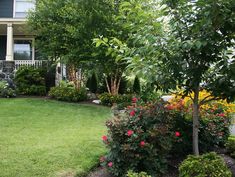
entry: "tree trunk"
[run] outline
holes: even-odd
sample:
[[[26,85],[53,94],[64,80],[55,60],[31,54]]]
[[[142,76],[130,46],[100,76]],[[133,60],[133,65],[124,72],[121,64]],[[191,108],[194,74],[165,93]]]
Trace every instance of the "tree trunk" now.
[[[110,87],[108,81],[108,80],[105,76],[105,81],[107,89],[109,93],[110,95],[111,93]]]
[[[199,155],[199,140],[198,136],[199,130],[199,86],[197,86],[197,87],[194,91],[193,108],[193,152],[195,155]]]

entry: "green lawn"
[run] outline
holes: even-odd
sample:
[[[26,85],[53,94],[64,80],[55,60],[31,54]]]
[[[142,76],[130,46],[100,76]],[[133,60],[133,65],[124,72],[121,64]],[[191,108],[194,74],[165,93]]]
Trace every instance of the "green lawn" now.
[[[99,156],[104,154],[106,150],[101,140],[101,136],[106,133],[105,122],[110,116],[110,109],[104,107],[92,105],[75,104],[39,99],[0,99],[0,177],[51,177],[55,176],[61,177],[74,176],[74,174],[80,175],[87,172],[98,163]]]

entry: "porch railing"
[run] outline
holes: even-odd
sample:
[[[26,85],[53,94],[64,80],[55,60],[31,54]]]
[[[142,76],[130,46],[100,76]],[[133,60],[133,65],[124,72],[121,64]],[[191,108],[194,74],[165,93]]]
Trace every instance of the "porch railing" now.
[[[44,60],[15,60],[15,70],[17,70],[22,67],[31,67],[38,68],[44,65],[45,63],[46,65],[46,61]]]

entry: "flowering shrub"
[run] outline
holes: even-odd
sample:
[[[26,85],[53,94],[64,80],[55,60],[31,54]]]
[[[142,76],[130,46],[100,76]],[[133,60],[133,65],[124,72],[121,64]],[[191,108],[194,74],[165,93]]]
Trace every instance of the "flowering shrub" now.
[[[212,152],[212,153],[205,154],[200,156],[196,156],[190,155],[187,159],[183,161],[179,168],[179,177],[208,177],[206,176],[215,177],[232,177],[231,171],[228,168],[225,164],[223,160],[220,156],[215,153]]]
[[[232,113],[235,113],[235,104],[231,103],[229,103],[225,100],[213,100],[205,104],[201,105],[200,112],[202,117],[207,117],[207,115],[215,114],[222,116],[227,116]],[[172,95],[173,97],[174,98],[170,100],[170,105],[169,103],[168,108],[178,110],[183,110],[187,113],[191,115],[192,111],[192,101],[190,97],[185,97],[183,100],[181,96],[177,95]],[[208,99],[212,98],[209,93],[204,90],[199,93],[199,101],[201,101],[206,98]],[[189,95],[192,97],[193,97],[193,95]]]
[[[110,150],[106,157],[102,158],[102,164],[106,166],[114,175],[119,176],[124,176],[127,172],[130,169],[137,172],[145,171],[149,174],[154,176],[162,174],[166,169],[167,156],[171,148],[172,140],[175,135],[175,132],[170,131],[172,127],[171,126],[171,117],[168,110],[165,109],[163,104],[150,104],[138,105],[137,100],[133,99],[133,105],[128,107],[126,110],[126,113],[117,115],[114,119],[107,121],[108,135],[102,137],[103,142],[108,146]]]
[[[231,123],[230,118],[230,113],[234,112],[233,108],[234,104],[229,104],[224,101],[212,101],[202,106],[200,110],[201,115],[200,116],[199,139],[199,147],[202,152],[206,152],[210,151],[219,146],[224,146],[229,135],[229,128]],[[180,154],[178,155],[184,154],[188,154],[192,152],[192,101],[187,97],[183,99],[178,96],[169,101],[171,102],[165,106],[172,114],[174,122],[174,129],[179,131],[183,134],[178,140],[174,142],[174,146],[178,148],[174,148],[173,153]],[[209,96],[209,93],[202,91],[200,94],[200,100],[204,99],[204,98]]]

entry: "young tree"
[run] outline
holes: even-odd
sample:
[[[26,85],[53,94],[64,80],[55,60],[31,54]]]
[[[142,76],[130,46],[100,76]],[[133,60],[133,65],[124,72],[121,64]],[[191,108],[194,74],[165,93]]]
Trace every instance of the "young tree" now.
[[[226,99],[229,101],[233,100],[235,95],[235,68],[234,53],[229,54],[233,56],[228,58],[229,48],[234,47],[235,29],[235,1],[231,0],[221,1],[223,0],[210,0],[206,1],[202,0],[191,1],[185,0],[164,0],[163,2],[167,16],[165,23],[168,21],[170,22],[168,28],[165,28],[165,33],[160,35],[154,35],[154,39],[161,37],[158,43],[150,41],[152,39],[147,39],[148,33],[144,32],[142,34],[137,31],[135,35],[139,35],[139,41],[145,41],[146,45],[141,47],[135,46],[132,48],[134,55],[130,60],[131,68],[140,70],[151,75],[150,79],[157,82],[162,89],[179,88],[184,88],[184,96],[189,95],[189,93],[193,93],[192,99],[193,103],[193,148],[194,154],[199,155],[198,139],[198,135],[200,111],[200,106],[214,99]],[[202,88],[208,91],[212,94],[199,102],[199,93]],[[150,24],[147,28],[152,29],[155,27]]]

